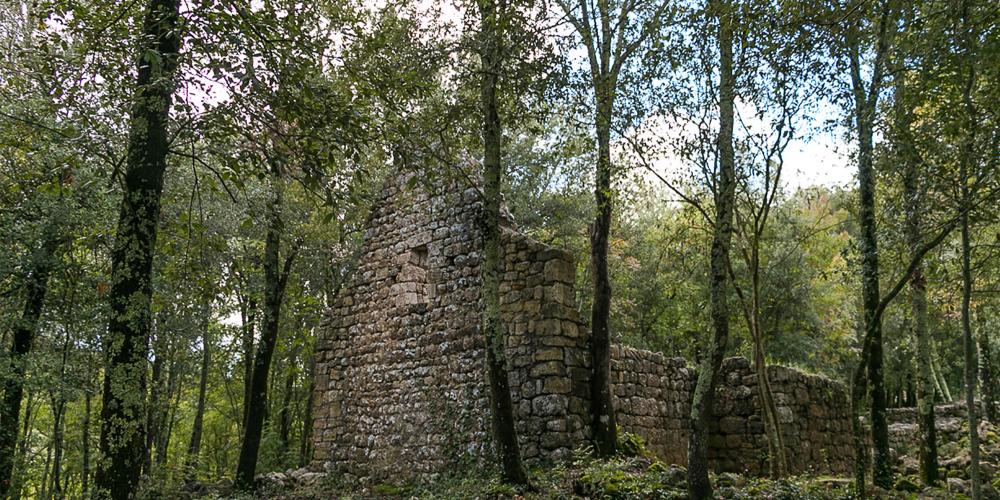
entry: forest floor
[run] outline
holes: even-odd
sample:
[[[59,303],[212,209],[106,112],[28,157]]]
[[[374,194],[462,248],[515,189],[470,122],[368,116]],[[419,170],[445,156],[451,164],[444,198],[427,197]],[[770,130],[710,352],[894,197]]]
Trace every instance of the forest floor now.
[[[483,471],[465,471],[418,483],[377,482],[365,485],[349,484],[332,476],[296,471],[261,475],[262,486],[255,496],[233,496],[205,491],[196,496],[246,500],[261,498],[295,500],[330,498],[358,499],[491,499],[530,500],[590,498],[625,499],[686,499],[686,472],[684,468],[663,463],[644,455],[640,447],[637,456],[598,461],[581,449],[568,461],[552,467],[532,471],[533,491],[518,490],[502,484],[495,474]],[[942,480],[938,487],[920,487],[917,475],[915,450],[903,450],[895,456],[896,482],[892,490],[872,489],[873,498],[898,499],[964,499],[970,495],[968,437],[964,441],[943,443],[939,446]],[[738,499],[832,500],[853,498],[851,479],[844,477],[802,475],[776,480],[724,473],[712,476],[717,498]],[[980,426],[982,442],[983,499],[1000,499],[1000,477],[995,477],[1000,459],[1000,435],[992,425],[985,423]]]

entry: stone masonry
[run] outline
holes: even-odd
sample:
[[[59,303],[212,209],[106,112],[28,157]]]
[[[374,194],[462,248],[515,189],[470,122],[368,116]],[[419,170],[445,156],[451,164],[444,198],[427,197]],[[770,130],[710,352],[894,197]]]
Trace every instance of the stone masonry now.
[[[356,269],[327,314],[317,346],[316,401],[314,428],[314,467],[368,477],[426,476],[460,464],[478,464],[491,460],[488,407],[480,316],[481,206],[478,189],[455,182],[431,189],[421,184],[409,188],[409,176],[402,175],[387,182],[372,210]],[[508,220],[503,231],[504,269],[501,285],[502,311],[506,326],[510,381],[523,457],[532,462],[560,460],[587,441],[590,431],[587,418],[590,370],[587,344],[590,336],[577,311],[574,287],[576,268],[571,255],[519,234]],[[616,345],[612,350],[612,386],[621,429],[643,436],[652,451],[668,462],[685,464],[690,400],[696,374],[682,359]],[[845,389],[828,380],[777,367],[770,371],[793,468],[831,472],[846,472],[852,456]],[[765,472],[766,443],[756,401],[755,380],[745,359],[727,360],[716,406],[718,427],[710,443],[710,454],[718,471]]]

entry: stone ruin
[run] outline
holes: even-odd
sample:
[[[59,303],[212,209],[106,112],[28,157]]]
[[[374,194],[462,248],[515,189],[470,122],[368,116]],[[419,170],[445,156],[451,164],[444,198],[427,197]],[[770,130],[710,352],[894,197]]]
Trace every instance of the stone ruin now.
[[[370,215],[357,267],[326,316],[317,347],[313,468],[365,477],[429,476],[459,465],[482,464],[492,460],[482,335],[480,329],[481,202],[478,189],[455,181],[432,187],[409,181],[411,174],[390,179],[383,188]],[[503,229],[502,313],[506,324],[510,383],[522,453],[529,464],[566,459],[572,450],[586,444],[590,435],[588,330],[577,309],[575,285],[576,266],[570,254],[521,235],[507,219]],[[620,429],[643,437],[649,449],[667,463],[686,464],[688,417],[696,373],[683,359],[617,345],[612,348],[612,385]],[[844,388],[835,382],[782,367],[769,368],[792,472],[842,473],[849,471],[853,459],[848,398]],[[766,473],[767,448],[752,369],[744,358],[730,358],[724,363],[709,446],[710,459],[718,472]]]

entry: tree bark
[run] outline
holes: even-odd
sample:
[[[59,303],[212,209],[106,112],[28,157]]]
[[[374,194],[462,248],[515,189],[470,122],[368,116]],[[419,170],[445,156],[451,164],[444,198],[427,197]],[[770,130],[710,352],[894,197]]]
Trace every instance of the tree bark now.
[[[934,406],[935,402],[931,361],[932,357],[930,334],[928,328],[927,284],[923,272],[923,265],[919,264],[913,271],[910,281],[910,300],[913,319],[913,331],[917,347],[916,372],[919,428],[921,437],[919,455],[920,476],[923,483],[929,486],[935,485],[939,480]],[[912,122],[912,105],[906,100],[905,75],[897,78],[895,106],[896,110],[896,149],[904,166],[903,179],[907,238],[912,260],[921,246],[922,194],[919,184],[920,178],[918,171],[919,161],[913,151],[912,137],[909,132]]]
[[[509,385],[504,326],[500,309],[500,278],[503,267],[501,245],[501,187],[503,172],[501,153],[502,133],[497,92],[503,53],[500,42],[500,12],[496,0],[478,0],[481,25],[479,45],[481,62],[480,103],[482,113],[484,192],[483,234],[484,258],[481,271],[483,284],[482,293],[483,308],[482,325],[485,341],[486,366],[490,392],[491,420],[494,446],[500,463],[503,480],[509,484],[528,485],[528,476],[521,457],[514,417],[514,411]]]
[[[81,483],[82,497],[87,499],[89,494],[90,460],[90,426],[91,404],[91,395],[89,390],[85,390],[84,395],[85,404],[84,409],[84,415],[82,425],[82,456]]]
[[[972,286],[971,253],[968,212],[962,214],[961,231],[962,263],[963,291],[961,317],[963,335],[967,416],[970,442],[970,477],[972,488],[972,499],[981,499],[980,456],[978,426],[975,397],[977,378],[977,362],[975,341],[972,334],[970,318]],[[968,203],[967,170],[963,161],[961,177],[963,181],[962,190],[963,203]]]
[[[145,379],[150,323],[151,278],[168,146],[167,127],[180,42],[179,27],[179,0],[149,0],[144,18],[142,43],[137,64],[137,82],[130,124],[123,195],[112,259],[112,282],[109,296],[110,318],[105,343],[106,366],[103,387],[102,424],[100,446],[102,456],[94,482],[99,495],[119,499],[129,498],[137,492],[144,452],[144,426],[143,422],[146,388]]]
[[[611,181],[612,171],[610,144],[611,122],[613,114],[614,91],[610,76],[604,76],[594,85],[597,102],[597,110],[595,118],[598,148],[595,182],[595,204],[597,212],[590,235],[593,294],[591,313],[591,342],[590,348],[592,371],[590,392],[593,436],[597,456],[612,457],[617,451],[618,444],[616,415],[610,385],[610,330],[609,319],[612,290],[609,276],[608,261],[608,246],[613,206]]]
[[[51,222],[44,232],[42,245],[33,257],[28,276],[25,283],[26,298],[20,319],[14,326],[13,339],[8,356],[9,373],[4,381],[3,403],[0,407],[0,498],[4,498],[11,490],[19,427],[19,421],[24,391],[25,365],[33,344],[48,287],[48,280],[54,265],[59,243],[55,225]]]
[[[275,163],[270,166],[273,197],[268,208],[268,223],[264,253],[264,271],[265,277],[263,326],[261,338],[255,354],[251,384],[251,396],[249,402],[243,440],[238,461],[235,484],[239,490],[252,490],[267,405],[268,375],[279,331],[280,312],[288,275],[297,250],[297,244],[292,244],[282,269],[279,256],[283,227],[281,218],[282,202],[282,176],[279,164]]]
[[[692,430],[688,445],[688,491],[690,499],[699,500],[712,497],[707,450],[709,434],[709,422],[713,408],[716,386],[729,335],[728,280],[728,267],[735,193],[735,159],[733,145],[734,107],[733,46],[733,19],[728,2],[720,1],[716,4],[718,24],[718,40],[720,56],[719,105],[720,126],[717,141],[719,170],[715,204],[715,213],[710,270],[710,296],[713,336],[701,364],[691,406],[690,424]]]
[[[972,204],[973,191],[970,187],[975,152],[976,112],[972,97],[976,76],[975,64],[971,61],[973,38],[972,28],[969,22],[969,1],[963,1],[961,5],[962,13],[962,43],[967,66],[967,76],[964,83],[962,96],[965,115],[965,127],[962,148],[959,160],[960,174],[960,186],[962,275],[963,287],[961,312],[964,352],[964,368],[968,429],[970,441],[970,474],[972,499],[977,500],[981,499],[980,450],[975,397],[978,371],[975,341],[971,326],[971,299],[973,288],[973,277],[972,273],[969,210]]]
[[[768,376],[763,336],[761,328],[760,283],[760,259],[759,254],[761,228],[754,228],[755,232],[753,238],[751,252],[752,308],[750,317],[751,323],[750,328],[754,343],[754,355],[758,390],[765,421],[765,431],[768,444],[770,475],[774,478],[785,477],[788,473],[788,466],[783,437],[781,431],[777,408]]]
[[[252,297],[248,297],[245,305],[241,303],[242,324],[243,332],[242,347],[244,371],[244,393],[243,416],[241,424],[245,430],[247,416],[249,411],[252,394],[253,363],[255,336],[255,324],[257,301]],[[247,284],[247,294],[251,293]]]
[[[314,403],[315,381],[315,355],[310,357],[309,367],[306,379],[307,383],[306,390],[306,399],[302,421],[302,429],[299,454],[299,467],[307,466],[311,460],[312,452],[313,409]]]
[[[148,475],[152,468],[152,455],[158,441],[161,427],[159,418],[161,408],[163,368],[165,352],[165,348],[155,345],[159,342],[154,342],[153,354],[155,357],[151,369],[150,389],[149,402],[146,408],[146,428],[145,445],[143,457],[143,471]]]
[[[280,462],[284,463],[286,455],[289,450],[289,444],[291,427],[292,399],[294,389],[295,375],[295,360],[294,355],[289,357],[286,370],[281,406],[279,410],[279,418]]]
[[[51,485],[49,489],[49,497],[58,499],[62,498],[61,482],[63,446],[64,426],[65,402],[56,398],[53,402],[53,428],[52,445],[53,453],[51,473]]]
[[[954,400],[944,375],[941,370],[940,364],[936,356],[932,356],[932,365],[933,373],[937,387],[939,390],[944,402],[950,403]]]
[[[982,387],[982,403],[984,407],[984,414],[986,419],[992,423],[996,423],[996,407],[997,393],[996,382],[994,376],[993,355],[992,346],[988,334],[985,330],[979,329],[978,339],[980,356],[980,376]]]
[[[209,312],[205,311],[202,327],[202,339],[203,345],[198,397],[195,416],[192,426],[192,431],[187,452],[187,459],[185,469],[185,479],[190,482],[196,478],[199,465],[199,459],[203,426],[203,422],[206,403],[207,384],[211,358]]]
[[[887,46],[886,36],[891,2],[886,2],[883,8],[876,45],[876,55],[869,89],[862,78],[857,22],[852,23],[847,32],[850,72],[854,103],[854,118],[858,141],[859,220],[860,232],[859,243],[861,254],[862,302],[864,331],[862,363],[864,370],[856,370],[851,392],[857,385],[857,396],[862,397],[867,389],[871,401],[870,414],[872,440],[874,451],[873,484],[888,489],[892,487],[892,473],[890,461],[883,366],[883,343],[880,307],[879,266],[876,221],[876,204],[875,200],[876,182],[873,159],[874,121],[883,70],[881,63]],[[856,476],[858,495],[865,495],[862,469]],[[856,449],[858,462],[867,454]],[[860,410],[860,400],[854,400],[853,410]],[[863,440],[856,436],[855,441],[858,446]],[[860,433],[860,427],[856,422],[855,431]]]

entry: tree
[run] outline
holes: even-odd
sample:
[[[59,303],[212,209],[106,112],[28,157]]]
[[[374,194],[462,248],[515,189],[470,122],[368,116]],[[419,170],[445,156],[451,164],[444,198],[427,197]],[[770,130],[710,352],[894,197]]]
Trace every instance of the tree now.
[[[236,487],[242,489],[251,489],[253,485],[267,404],[268,375],[278,336],[281,308],[289,274],[300,244],[297,240],[291,243],[285,253],[283,264],[279,255],[282,237],[286,234],[282,218],[283,182],[282,165],[276,161],[270,165],[271,193],[272,198],[267,209],[267,233],[263,259],[264,275],[264,291],[263,318],[261,338],[256,350],[250,386],[250,401],[248,405],[243,439],[236,474]]]
[[[102,456],[94,483],[99,495],[119,499],[130,498],[137,489],[143,458],[146,355],[148,348],[152,267],[168,145],[167,121],[174,88],[174,76],[180,44],[179,21],[179,0],[149,0],[144,18],[142,48],[137,65],[136,91],[131,115],[123,194],[112,260],[112,277],[109,297],[110,317],[104,345],[106,365],[103,387],[102,422],[100,446]]]
[[[934,485],[938,480],[938,468],[936,434],[934,411],[934,387],[932,379],[930,334],[928,326],[927,283],[923,270],[924,266],[920,264],[914,269],[910,281],[910,302],[913,319],[913,331],[917,346],[917,390],[919,421],[921,436],[919,464],[921,480],[925,485]],[[912,110],[906,84],[907,74],[898,74],[894,102],[896,118],[895,128],[897,155],[904,165],[903,180],[907,237],[911,259],[920,248],[922,235],[923,196],[918,169],[919,159],[916,155],[909,130],[912,123]]]
[[[591,331],[590,353],[592,369],[590,396],[593,438],[597,455],[606,457],[614,455],[617,450],[617,423],[610,386],[610,317],[612,293],[608,264],[608,245],[614,201],[612,181],[615,170],[611,156],[611,140],[613,127],[627,127],[639,116],[626,116],[621,110],[627,100],[619,95],[632,85],[638,87],[646,74],[638,75],[635,65],[650,61],[638,61],[647,43],[659,43],[660,28],[669,22],[669,1],[657,0],[626,2],[598,1],[595,12],[588,0],[559,0],[559,5],[569,20],[586,51],[588,68],[587,85],[594,102],[592,111],[597,150],[594,192],[596,213],[590,232],[590,259],[592,271],[593,291],[590,325]],[[639,96],[625,96],[634,99]]]
[[[483,303],[482,327],[484,332],[487,370],[490,392],[490,405],[494,444],[499,459],[504,480],[511,484],[528,485],[528,477],[521,458],[515,425],[513,404],[510,392],[506,351],[506,340],[500,308],[500,279],[502,266],[501,221],[501,180],[503,176],[502,151],[502,127],[499,113],[498,84],[503,66],[503,29],[507,27],[504,17],[508,8],[507,1],[477,0],[480,18],[479,48],[481,63],[481,93],[484,187],[483,191],[484,211],[483,220],[484,258],[482,266],[483,286]]]
[[[717,139],[718,170],[710,270],[710,298],[713,335],[705,350],[699,369],[697,381],[692,398],[690,421],[692,431],[689,437],[688,452],[688,492],[690,497],[696,499],[712,498],[712,488],[709,478],[708,448],[709,426],[717,382],[729,335],[728,280],[729,253],[733,229],[732,223],[735,200],[735,155],[733,147],[734,109],[733,44],[735,14],[731,3],[722,0],[711,4],[711,14],[718,22],[719,72],[719,127]]]
[[[25,285],[26,295],[23,311],[19,323],[14,330],[8,361],[10,365],[9,372],[5,379],[2,412],[0,416],[0,496],[6,495],[10,489],[14,462],[14,455],[18,432],[19,418],[23,396],[26,356],[30,353],[47,291],[49,276],[55,263],[56,255],[60,242],[57,228],[53,222],[45,230],[44,240],[33,259]]]

